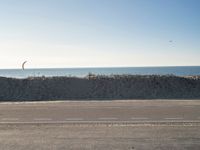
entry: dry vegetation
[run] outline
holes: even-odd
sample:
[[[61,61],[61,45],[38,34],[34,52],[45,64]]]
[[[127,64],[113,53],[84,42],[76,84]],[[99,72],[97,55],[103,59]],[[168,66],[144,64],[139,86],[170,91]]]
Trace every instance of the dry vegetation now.
[[[91,75],[91,74],[84,78],[72,77],[31,77],[24,79],[20,79],[0,77],[0,101],[11,101],[34,100],[84,100],[89,99],[93,100],[114,99],[200,99],[200,76],[190,77],[181,77],[170,75],[161,76],[157,75],[122,75],[100,76]]]

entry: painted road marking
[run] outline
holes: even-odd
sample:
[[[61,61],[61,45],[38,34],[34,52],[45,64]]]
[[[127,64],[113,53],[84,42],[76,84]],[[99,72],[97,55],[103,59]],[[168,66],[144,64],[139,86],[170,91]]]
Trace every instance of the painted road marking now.
[[[135,120],[145,120],[150,118],[144,117],[133,117],[130,119]]]
[[[119,118],[113,117],[102,117],[97,119],[101,120],[117,120]]]
[[[190,108],[194,108],[196,106],[190,105],[186,105],[183,107]]]
[[[51,121],[53,119],[49,118],[36,118],[33,120],[38,121]]]
[[[85,109],[91,108],[94,109],[105,109],[103,108],[108,109],[119,109],[124,107],[114,106],[102,106],[104,107],[100,106],[88,106],[90,107],[85,107]],[[83,108],[84,108],[84,107],[83,106]]]
[[[124,107],[112,106],[108,106],[103,108],[107,108],[111,109],[115,108],[120,109],[118,108],[122,108]]]
[[[67,118],[64,120],[69,121],[80,121],[84,119],[82,118]]]
[[[180,117],[175,117],[173,118],[165,118],[163,119],[170,120],[179,120],[184,118]]]
[[[132,124],[133,122],[133,126],[136,122],[136,124],[140,124],[141,123],[145,125],[146,123],[146,125],[150,125],[152,123],[172,123],[171,125],[173,125],[173,123],[196,123],[200,123],[200,121],[198,120],[182,120],[184,121],[178,120],[173,120],[175,121],[170,120],[164,121],[165,120],[159,121],[148,121],[150,120],[143,121],[145,120],[141,121],[136,121],[138,120],[132,121],[108,121],[110,120],[106,121],[105,120],[97,121],[80,121],[76,120],[78,121],[41,121],[37,122],[33,121],[20,121],[22,122],[17,121],[13,122],[15,121],[8,121],[0,122],[0,124],[51,124],[68,123],[75,123],[79,124],[84,123],[93,124],[98,123],[98,124],[100,123],[105,124],[103,123],[108,124],[126,124],[124,125],[128,124]],[[191,124],[190,125],[191,127]]]
[[[16,118],[3,118],[0,120],[7,121],[16,121],[20,119]]]

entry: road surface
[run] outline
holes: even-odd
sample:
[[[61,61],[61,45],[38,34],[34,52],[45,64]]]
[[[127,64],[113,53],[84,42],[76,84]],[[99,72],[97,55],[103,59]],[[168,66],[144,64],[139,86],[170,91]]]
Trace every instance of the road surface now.
[[[82,102],[78,101],[70,102],[48,102],[16,103],[0,103],[0,123],[155,123],[157,122],[162,123],[181,122],[185,122],[200,123],[200,101],[196,100],[197,101],[178,100],[174,101],[170,100],[134,100],[132,101],[107,101],[99,102],[95,101],[89,102],[90,101]]]
[[[58,150],[111,150],[167,150],[171,149],[176,150],[200,150],[200,101],[182,100],[147,100],[135,101],[115,101],[91,102],[87,101],[83,102],[43,102],[21,103],[0,103],[0,149],[7,150],[17,149],[24,150]]]

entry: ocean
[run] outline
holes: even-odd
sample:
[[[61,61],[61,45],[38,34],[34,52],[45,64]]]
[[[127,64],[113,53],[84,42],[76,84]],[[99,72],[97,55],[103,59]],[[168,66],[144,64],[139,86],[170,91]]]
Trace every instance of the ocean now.
[[[24,69],[26,70],[18,69],[0,69],[0,76],[3,77],[21,78],[32,77],[47,76],[45,77],[60,76],[71,76],[82,77],[86,76],[90,73],[96,74],[99,75],[109,75],[116,74],[121,75],[125,74],[138,75],[168,75],[185,76],[196,75],[200,75],[200,66],[181,66],[176,67],[124,67],[96,68],[56,68],[48,69],[50,68],[38,69]]]

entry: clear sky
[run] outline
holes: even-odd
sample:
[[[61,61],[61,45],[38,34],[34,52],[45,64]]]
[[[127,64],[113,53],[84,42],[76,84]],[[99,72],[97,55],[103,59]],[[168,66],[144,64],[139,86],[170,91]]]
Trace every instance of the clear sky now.
[[[76,67],[102,67],[125,66],[183,66],[200,65],[200,0],[0,0],[0,68],[20,68],[21,62],[28,60],[27,67],[34,68],[42,68],[47,67],[51,68]]]

